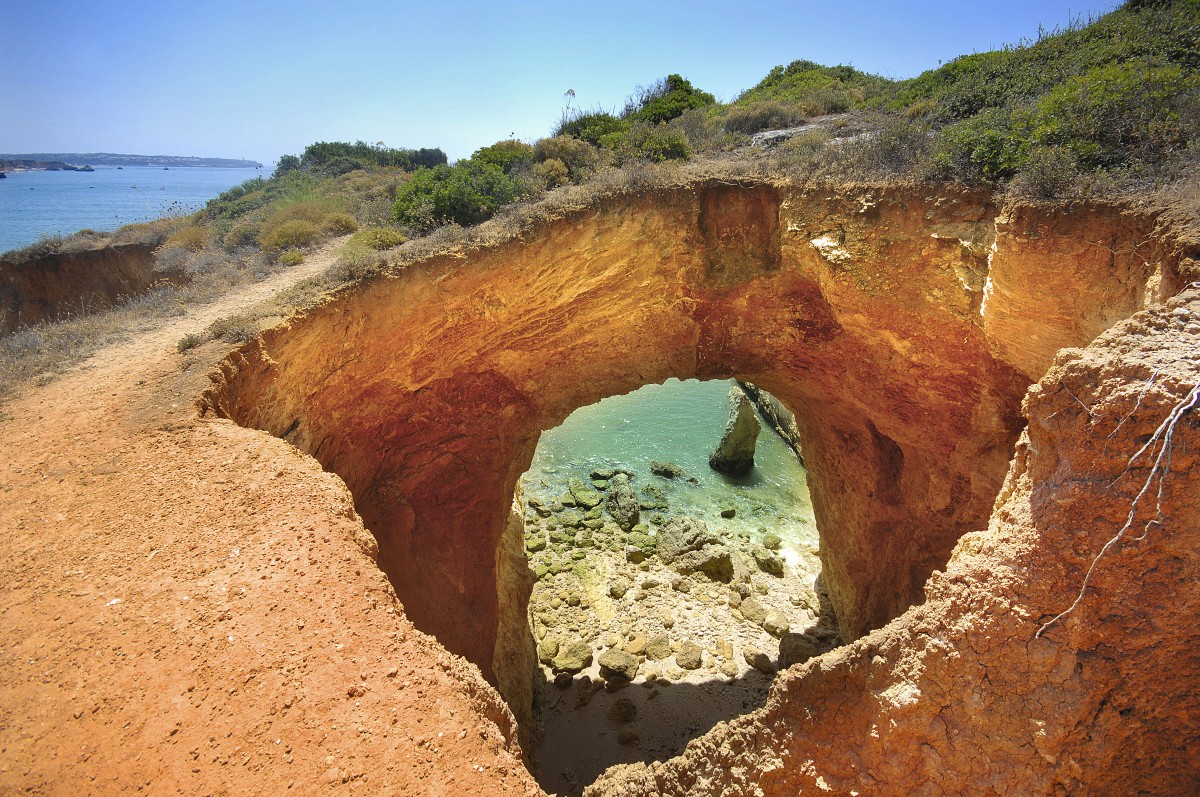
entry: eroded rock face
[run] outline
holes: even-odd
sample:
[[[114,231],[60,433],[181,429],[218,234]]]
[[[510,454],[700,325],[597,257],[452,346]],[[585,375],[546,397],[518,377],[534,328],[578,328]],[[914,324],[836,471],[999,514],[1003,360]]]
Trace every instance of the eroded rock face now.
[[[1058,222],[1016,209],[1001,215],[986,194],[952,190],[937,197],[915,188],[799,189],[749,183],[700,183],[666,193],[609,202],[545,224],[522,240],[430,259],[356,287],[234,353],[205,401],[209,411],[287,437],[345,480],[364,520],[379,540],[379,560],[414,622],[475,663],[495,682],[496,643],[503,637],[496,559],[516,481],[530,463],[539,435],[581,406],[670,377],[750,380],[796,409],[819,529],[825,581],[845,637],[879,627],[923,597],[921,587],[964,533],[984,527],[1023,422],[1018,406],[1046,351],[1085,343],[1098,331],[1093,308],[1060,306],[1033,350],[1017,323],[1026,253],[1037,249],[1031,280],[1059,247],[1074,246]],[[1115,255],[1120,269],[1092,269],[1078,301],[1113,294],[1130,313],[1175,280],[1170,258]],[[1075,210],[1071,223],[1092,232],[1112,225],[1105,249],[1119,253],[1150,237],[1155,220],[1105,208]]]
[[[1193,713],[1200,700],[1200,634],[1194,620],[1200,610],[1200,456],[1200,375],[1195,352],[1200,329],[1200,292],[1190,291],[1163,308],[1120,324],[1086,350],[1065,350],[1025,401],[1028,430],[1023,434],[987,529],[963,536],[945,570],[927,583],[925,603],[854,643],[794,667],[776,679],[767,707],[711,731],[670,762],[614,768],[584,792],[592,797],[837,794],[907,795],[917,793],[962,794],[1195,794],[1200,783],[1200,731]],[[1124,531],[1124,537],[1100,559],[1074,613],[1045,629],[1043,625],[1072,605],[1097,554]],[[781,667],[820,651],[783,638]],[[1170,442],[1170,473],[1158,458]]]
[[[182,285],[187,277],[179,271],[155,271],[154,249],[163,241],[159,238],[145,243],[121,244],[94,250],[49,254],[30,260],[0,259],[0,335],[8,334],[24,326],[57,320],[68,316],[107,309],[124,300],[144,293],[159,281]]]

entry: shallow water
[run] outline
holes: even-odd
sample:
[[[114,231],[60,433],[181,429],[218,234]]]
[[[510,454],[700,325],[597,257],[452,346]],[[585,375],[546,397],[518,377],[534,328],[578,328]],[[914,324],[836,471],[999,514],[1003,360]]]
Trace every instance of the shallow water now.
[[[262,170],[250,168],[158,167],[129,167],[119,169],[115,167],[96,167],[94,172],[56,171],[10,172],[0,183],[0,252],[23,247],[37,242],[42,235],[66,235],[85,228],[110,232],[127,224],[193,212],[230,187],[261,175]]]
[[[758,437],[754,469],[746,477],[728,477],[708,467],[708,456],[719,441],[728,417],[727,393],[734,382],[725,380],[702,381],[669,379],[664,385],[648,385],[627,395],[610,397],[575,412],[560,426],[542,434],[533,462],[522,483],[526,495],[549,499],[561,494],[568,479],[574,475],[587,481],[589,472],[596,467],[623,467],[637,474],[632,486],[640,493],[642,486],[652,483],[662,489],[671,508],[664,515],[689,514],[702,518],[709,527],[731,533],[747,531],[755,538],[770,530],[784,538],[787,548],[816,545],[817,535],[804,471],[793,451],[766,426]],[[680,479],[670,480],[650,475],[651,460],[674,462],[699,483],[692,484]],[[726,506],[737,510],[732,521],[719,517]]]

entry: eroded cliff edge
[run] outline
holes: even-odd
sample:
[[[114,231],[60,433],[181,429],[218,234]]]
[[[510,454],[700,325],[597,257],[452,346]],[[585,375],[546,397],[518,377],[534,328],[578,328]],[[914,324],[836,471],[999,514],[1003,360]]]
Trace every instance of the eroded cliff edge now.
[[[415,623],[478,665],[513,704],[528,673],[511,672],[512,636],[529,632],[501,620],[500,591],[519,595],[496,577],[514,486],[532,457],[538,436],[580,406],[669,377],[735,377],[761,385],[796,410],[809,469],[826,583],[847,639],[879,627],[925,597],[921,587],[964,534],[985,527],[1023,425],[1020,398],[1061,347],[1084,345],[1109,325],[1179,290],[1178,254],[1154,213],[1107,205],[1044,209],[996,206],[987,193],[895,187],[811,188],[713,180],[641,196],[616,197],[546,222],[521,240],[435,257],[353,288],[234,353],[204,403],[207,410],[287,438],[345,480],[380,547],[379,561]]]
[[[591,795],[932,794],[1192,794],[1200,787],[1200,751],[1195,711],[1200,702],[1200,646],[1194,622],[1200,603],[1195,584],[1200,571],[1200,513],[1197,415],[1183,410],[1200,402],[1200,291],[1188,290],[1161,307],[1121,323],[1085,350],[1066,349],[1024,402],[1027,424],[987,529],[963,536],[946,568],[928,580],[925,603],[845,648],[792,669],[777,680],[766,708],[715,729],[668,763],[612,769],[589,789]],[[1097,563],[1088,590],[1071,615],[1037,632],[1075,600],[1098,551],[1124,530],[1121,540]]]

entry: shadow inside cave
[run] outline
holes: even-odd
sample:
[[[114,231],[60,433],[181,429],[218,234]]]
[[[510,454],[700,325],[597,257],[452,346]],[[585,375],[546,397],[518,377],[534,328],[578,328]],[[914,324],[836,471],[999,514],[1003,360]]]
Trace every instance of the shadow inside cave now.
[[[610,692],[601,684],[576,678],[564,689],[549,681],[545,685],[543,715],[545,734],[540,750],[540,763],[535,774],[541,787],[551,794],[578,796],[607,769],[618,764],[664,760],[681,754],[689,741],[703,735],[720,722],[728,721],[764,706],[774,677],[750,669],[735,679],[718,677],[700,682],[658,680],[653,682],[637,682]]]

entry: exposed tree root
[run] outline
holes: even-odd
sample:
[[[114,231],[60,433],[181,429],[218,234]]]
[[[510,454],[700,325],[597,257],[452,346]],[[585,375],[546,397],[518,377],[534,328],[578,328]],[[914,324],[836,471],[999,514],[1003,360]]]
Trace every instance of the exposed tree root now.
[[[1200,381],[1173,408],[1148,441],[1129,459],[1126,469],[1118,479],[1122,478],[1142,455],[1158,445],[1158,451],[1146,480],[1133,501],[1125,523],[1112,538],[1108,540],[1092,560],[1076,598],[1068,608],[1043,624],[1035,634],[1035,638],[1040,638],[1048,628],[1069,615],[1079,606],[1083,599],[1090,581],[1101,559],[1111,548],[1124,539],[1134,524],[1140,503],[1151,490],[1157,476],[1156,504],[1154,517],[1145,523],[1142,534],[1135,539],[1143,539],[1151,526],[1162,526],[1162,515],[1161,502],[1165,481],[1170,469],[1175,428],[1181,417],[1200,403]],[[1138,406],[1142,400],[1139,395]]]

